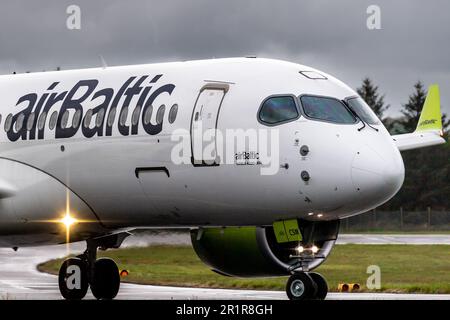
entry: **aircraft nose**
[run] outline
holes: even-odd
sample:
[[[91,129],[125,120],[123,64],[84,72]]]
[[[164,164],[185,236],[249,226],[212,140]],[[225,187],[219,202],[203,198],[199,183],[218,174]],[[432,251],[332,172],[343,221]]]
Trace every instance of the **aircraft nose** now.
[[[393,190],[394,196],[402,186],[404,179],[404,166],[403,161],[398,151],[398,155],[393,156],[393,158],[388,161],[386,161],[386,165],[384,166],[383,173],[383,177],[386,184],[388,186]]]
[[[369,206],[377,206],[387,201],[397,193],[403,183],[404,177],[404,165],[400,154],[397,150],[393,150],[390,154],[382,156],[366,145],[356,153],[352,163],[352,180],[357,192],[361,194],[363,201]]]

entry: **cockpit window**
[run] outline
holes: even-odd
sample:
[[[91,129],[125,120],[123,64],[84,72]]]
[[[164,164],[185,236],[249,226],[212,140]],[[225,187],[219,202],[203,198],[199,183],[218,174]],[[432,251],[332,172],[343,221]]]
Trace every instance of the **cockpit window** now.
[[[333,98],[329,97],[315,96],[304,95],[300,98],[302,105],[303,109],[306,115],[311,118],[335,123],[346,124],[351,124],[356,122],[356,119],[351,112],[340,100]]]
[[[276,124],[288,121],[294,119],[298,118],[299,114],[294,98],[290,96],[278,96],[266,99],[260,109],[259,116],[260,121],[269,124]]]
[[[366,123],[374,125],[379,124],[379,120],[373,111],[361,97],[354,97],[346,99],[346,101],[349,107]]]

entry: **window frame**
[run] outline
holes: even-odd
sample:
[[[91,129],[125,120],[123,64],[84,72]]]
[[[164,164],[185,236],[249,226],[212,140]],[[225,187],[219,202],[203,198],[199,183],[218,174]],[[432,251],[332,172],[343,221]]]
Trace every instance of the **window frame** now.
[[[78,109],[79,110],[76,110],[72,118],[71,125],[72,128],[78,128],[80,125],[82,121],[82,115],[83,117],[82,110]]]
[[[349,100],[360,98],[361,99],[363,98],[358,95],[354,95],[347,97],[343,99],[350,109]],[[377,118],[377,123],[368,123],[367,121],[368,124],[373,126],[378,125],[380,125],[382,122],[376,115],[374,111],[372,109],[372,111],[375,115]],[[354,112],[357,114],[358,122],[362,121],[364,119],[358,119],[361,117],[354,111],[352,109],[352,112]],[[365,119],[364,122],[366,122]],[[370,109],[370,106],[369,107]]]
[[[104,124],[106,117],[106,112],[104,108],[100,108],[95,114],[95,117],[94,124],[93,128],[100,128]],[[91,122],[92,120],[94,115],[93,113],[91,116]]]
[[[71,128],[67,125],[69,125],[70,112],[69,109],[66,109],[63,113],[61,117],[60,127],[58,128],[62,129],[66,129]]]
[[[88,128],[90,129],[93,116],[93,109],[88,109],[84,115],[83,115],[82,119],[82,123],[83,127]]]
[[[354,125],[360,122],[360,119],[354,115],[352,110],[350,110],[348,106],[341,100],[337,98],[330,96],[311,94],[305,93],[298,96],[299,103],[302,113],[306,119],[313,121],[319,121],[327,123],[329,123],[337,125]],[[339,102],[350,114],[355,120],[353,123],[341,123],[318,118],[316,118],[308,116],[304,109],[301,99],[301,98],[305,96],[310,97],[325,98],[334,100]]]
[[[139,105],[137,105],[133,111],[131,115],[131,125],[133,126],[137,126],[139,123],[141,113],[142,109],[143,108]]]
[[[144,111],[144,107],[143,109],[144,113],[143,111],[142,120],[143,124],[147,126],[148,125],[151,123],[151,119],[153,115],[153,111],[154,111],[153,105],[149,105]]]
[[[117,106],[112,108],[109,111],[106,119],[106,123],[108,127],[112,127],[114,125],[117,113]],[[95,119],[95,123],[93,128],[97,127],[96,126],[96,121]],[[119,116],[120,118],[120,113]]]
[[[25,114],[22,112],[20,112],[17,117],[16,120],[16,121],[13,127],[15,133],[19,133],[25,125],[25,131],[26,129],[26,123],[24,123],[25,121]],[[20,122],[19,120],[20,118]]]
[[[49,130],[56,130],[57,122],[59,114],[60,113],[56,110],[55,110],[50,114],[49,123],[48,121]]]
[[[263,125],[272,127],[298,120],[302,115],[301,109],[300,108],[299,101],[297,96],[293,94],[275,94],[268,96],[264,99],[263,100],[260,105],[257,112],[256,117],[259,123],[263,124]],[[297,112],[297,117],[281,121],[274,123],[269,123],[262,120],[260,116],[263,107],[265,103],[269,100],[273,98],[281,98],[286,97],[293,98],[294,102]]]
[[[36,125],[39,131],[41,131],[45,129],[45,127],[47,119],[48,114],[47,111],[43,111],[39,116],[37,121],[37,125]]]
[[[165,112],[166,108],[165,104],[161,104],[156,113],[155,120],[157,125],[161,125],[164,121]]]
[[[171,107],[168,114],[168,121],[171,125],[172,124],[175,122],[178,112],[178,104],[176,103],[174,103]]]
[[[126,107],[122,107],[119,113],[118,124],[121,126],[125,126],[127,123],[128,118],[129,114],[129,106],[124,106]],[[96,124],[97,126],[97,122],[96,120]]]
[[[33,127],[35,120],[35,114],[36,113],[32,112],[28,115],[28,118],[26,122],[26,131],[30,131],[34,128]]]
[[[6,116],[4,123],[4,126],[5,132],[9,132],[12,128],[13,127],[12,125],[12,121],[13,115],[14,114],[10,113]]]

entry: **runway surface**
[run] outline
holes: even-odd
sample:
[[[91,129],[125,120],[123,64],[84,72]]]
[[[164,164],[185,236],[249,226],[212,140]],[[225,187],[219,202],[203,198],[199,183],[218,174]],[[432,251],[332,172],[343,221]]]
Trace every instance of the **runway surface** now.
[[[38,299],[42,300],[55,299],[61,299],[57,283],[57,277],[37,271],[36,266],[40,263],[51,259],[65,256],[67,252],[66,245],[60,246],[50,246],[34,248],[22,248],[15,252],[11,249],[0,249],[0,299],[18,300],[23,299]],[[287,299],[284,292],[278,291],[236,290],[220,289],[207,289],[138,285],[122,283],[117,299],[214,299],[237,300],[252,299],[256,300],[275,299]],[[341,235],[338,243],[388,244],[392,243],[427,244],[450,244],[450,235],[369,235]],[[450,300],[450,294],[442,295],[414,294],[361,293],[330,293],[327,298],[333,300],[414,300],[424,299],[429,300]],[[130,237],[123,246],[138,246],[164,243],[183,244],[190,239],[184,234],[173,235],[167,234],[160,234],[156,236]],[[84,243],[70,244],[70,253],[82,252],[84,248]],[[86,299],[94,299],[90,292]]]
[[[337,244],[348,244],[352,243],[357,244],[395,244],[430,245],[450,245],[450,234],[430,234],[432,235],[424,234],[414,234],[410,235],[406,234],[394,234],[390,235],[378,234],[342,234],[338,236]]]

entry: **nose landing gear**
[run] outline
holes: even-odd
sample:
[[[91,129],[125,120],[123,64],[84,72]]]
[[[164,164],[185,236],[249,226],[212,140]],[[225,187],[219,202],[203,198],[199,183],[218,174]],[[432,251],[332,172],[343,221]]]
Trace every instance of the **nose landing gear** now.
[[[287,295],[290,300],[310,300],[317,299],[321,300],[325,299],[328,291],[328,287],[325,279],[318,273],[299,272],[293,274],[288,280],[286,287],[286,291]]]
[[[112,259],[106,258],[101,258],[97,259],[97,250],[99,247],[104,250],[108,248],[118,248],[127,235],[119,234],[110,237],[87,241],[87,248],[85,252],[76,258],[70,258],[64,261],[59,271],[59,288],[62,296],[68,300],[80,300],[84,298],[89,288],[96,299],[109,300],[114,299],[118,293],[120,286],[120,277],[119,270],[116,263]]]

